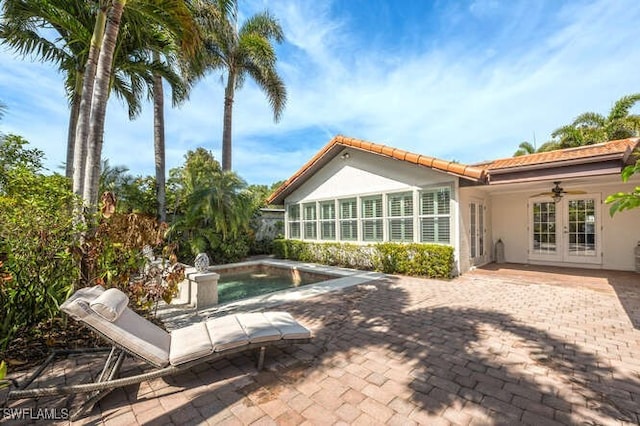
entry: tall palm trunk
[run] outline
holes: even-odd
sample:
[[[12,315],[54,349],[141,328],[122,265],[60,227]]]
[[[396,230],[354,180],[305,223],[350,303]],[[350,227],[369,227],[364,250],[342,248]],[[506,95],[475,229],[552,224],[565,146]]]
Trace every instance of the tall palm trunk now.
[[[158,217],[160,221],[166,222],[166,199],[165,176],[165,140],[164,117],[164,99],[162,77],[154,72],[153,81],[154,122],[154,154],[155,164],[156,190]],[[154,61],[160,61],[160,55],[155,51],[153,57]]]
[[[82,74],[79,69],[76,75],[76,82],[72,96],[72,100],[69,118],[66,161],[65,166],[65,176],[70,179],[73,179],[73,174],[74,156],[76,132],[78,121],[78,117],[80,109],[81,95],[83,82],[82,78]]]
[[[97,14],[86,65],[84,70],[78,118],[74,144],[73,171],[73,192],[79,195],[83,195],[85,173],[87,152],[87,140],[91,116],[91,111],[93,91],[97,64],[101,46],[103,40],[106,22],[106,8],[100,8]]]
[[[228,78],[225,93],[224,110],[222,148],[222,169],[225,171],[230,171],[232,166],[232,118],[234,95],[235,89],[236,75],[234,71],[230,70],[228,74]]]
[[[87,142],[87,159],[84,183],[83,197],[91,208],[96,208],[98,200],[99,181],[101,165],[101,157],[106,110],[109,92],[114,54],[121,18],[127,0],[114,0],[109,13],[98,63],[96,74],[91,112],[89,135]]]

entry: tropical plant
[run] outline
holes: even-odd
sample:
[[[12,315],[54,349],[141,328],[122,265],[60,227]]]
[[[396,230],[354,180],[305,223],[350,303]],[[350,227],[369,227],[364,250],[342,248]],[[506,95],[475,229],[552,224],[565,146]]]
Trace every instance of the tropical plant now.
[[[620,97],[613,105],[607,116],[598,113],[588,112],[579,115],[570,124],[562,126],[554,130],[551,135],[552,139],[543,144],[536,150],[527,142],[521,143],[514,156],[529,154],[536,152],[545,152],[555,150],[594,144],[608,141],[640,136],[640,115],[630,113],[631,109],[640,101],[640,93]]]
[[[286,103],[287,95],[285,84],[276,69],[277,56],[273,44],[283,42],[284,36],[280,23],[267,11],[249,17],[238,29],[237,13],[221,10],[218,2],[218,13],[214,12],[208,14],[212,19],[200,20],[207,57],[207,68],[224,71],[226,79],[224,98],[224,110],[222,144],[222,169],[227,171],[232,169],[232,126],[233,104],[236,91],[242,88],[247,77],[252,78],[265,94],[271,107],[276,123],[280,119]],[[206,8],[211,9],[213,3],[199,2],[200,16],[206,15]],[[229,2],[221,2],[228,7]]]
[[[177,259],[173,253],[173,246],[164,243],[164,236],[167,228],[166,224],[158,223],[154,217],[136,213],[116,213],[107,217],[101,217],[98,225],[85,238],[82,250],[88,254],[83,270],[83,282],[87,285],[99,284],[108,287],[116,287],[128,293],[136,306],[144,310],[152,307],[158,300],[162,299],[169,303],[177,292],[178,285],[184,278],[184,269],[177,263]],[[153,261],[145,250],[153,250],[162,255],[158,261]]]
[[[123,166],[111,166],[107,160],[104,160],[101,170],[100,194],[107,192],[112,193],[117,201],[116,210],[121,213],[139,213],[152,216],[156,216],[156,186],[155,179],[151,176],[139,176],[135,177],[128,173],[128,169]]]
[[[201,148],[187,153],[184,167],[171,172],[177,179],[178,203],[170,234],[172,239],[180,243],[181,249],[181,257],[188,263],[198,252],[207,252],[213,261],[218,262],[237,260],[245,256],[250,248],[247,238],[249,227],[249,221],[253,213],[250,194],[245,190],[246,186],[245,182],[233,172],[222,170],[219,164],[208,151]]]
[[[629,192],[620,192],[610,195],[606,198],[605,203],[610,204],[610,215],[612,216],[616,213],[626,210],[638,208],[640,207],[640,186],[635,186],[633,190]],[[640,174],[640,160],[637,160],[635,164],[633,165],[626,166],[621,173],[622,182],[627,182],[633,175]]]
[[[70,294],[79,277],[78,252],[75,236],[78,231],[78,224],[71,219],[70,211],[76,199],[70,189],[66,178],[59,175],[43,175],[42,170],[42,153],[38,150],[26,148],[26,140],[14,135],[7,135],[0,138],[0,306],[0,351],[5,348],[15,334],[40,322],[57,316],[59,304]]]
[[[530,143],[526,141],[519,143],[519,145],[518,150],[514,153],[513,157],[519,156],[536,153],[536,151],[535,147]]]
[[[631,108],[640,100],[640,93],[624,96],[616,101],[607,116],[592,112],[587,112],[580,115],[570,124],[557,129],[552,133],[552,137],[558,144],[560,148],[566,148],[587,145],[604,142],[610,140],[614,140],[637,136],[640,134],[640,115],[630,113]]]

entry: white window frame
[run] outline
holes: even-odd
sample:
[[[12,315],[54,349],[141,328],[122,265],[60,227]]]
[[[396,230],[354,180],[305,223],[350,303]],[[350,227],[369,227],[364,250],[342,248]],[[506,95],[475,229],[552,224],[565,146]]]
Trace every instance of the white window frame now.
[[[366,242],[381,242],[386,241],[385,234],[385,212],[384,214],[385,199],[384,194],[376,194],[376,195],[361,197],[359,205],[360,211],[360,218],[361,241]],[[371,200],[379,201],[379,208],[377,205],[372,209],[375,216],[368,217],[365,210],[365,204]],[[375,235],[369,240],[365,231],[367,223],[373,224],[373,231]]]
[[[388,232],[388,241],[393,242],[413,242],[415,229],[414,224],[414,217],[415,211],[413,191],[406,192],[392,193],[386,195],[387,205],[387,216],[386,220]],[[399,222],[400,228],[400,238],[394,238],[393,226],[394,222]],[[399,198],[400,201],[399,211],[396,212],[392,207],[392,201]],[[409,208],[407,209],[407,201],[410,203]],[[411,214],[406,214],[409,209]]]
[[[287,238],[294,239],[302,239],[301,213],[301,208],[300,204],[289,204],[287,207]],[[292,235],[292,225],[298,224],[298,235],[296,236]],[[292,218],[291,212],[293,208],[297,208],[297,218],[293,219]]]
[[[338,210],[339,233],[338,237],[340,241],[350,241],[348,242],[359,241],[360,236],[359,229],[359,205],[357,196],[352,198],[337,200],[338,204]],[[346,225],[350,227],[351,231],[355,231],[355,237],[345,238],[343,231],[343,226]],[[349,214],[346,218],[344,215],[343,205],[347,204],[349,203]]]
[[[318,227],[317,202],[313,202],[309,203],[302,203],[302,239],[307,240],[317,240],[318,234]],[[313,217],[311,218],[308,217],[309,208],[313,208]],[[307,230],[313,230],[313,236],[308,236]]]
[[[419,241],[422,243],[427,243],[449,245],[453,245],[453,238],[452,213],[454,210],[452,204],[452,188],[449,186],[439,186],[441,187],[426,188],[419,191],[419,204],[418,208],[419,224]],[[433,194],[433,213],[425,213],[423,198],[424,194]],[[425,240],[424,235],[424,229],[425,223],[431,219],[433,222],[433,241]],[[444,191],[448,192],[448,203],[441,206],[437,196]],[[448,237],[446,241],[440,238],[440,225],[446,224],[448,231]],[[440,208],[446,206],[446,212],[442,212]]]
[[[320,231],[319,239],[326,241],[335,241],[337,237],[336,222],[336,202],[337,201],[333,200],[318,202],[319,221],[319,225]],[[332,209],[332,217],[325,217],[325,211],[324,207],[329,207],[329,205]],[[334,231],[331,236],[326,236],[324,232],[327,226]]]

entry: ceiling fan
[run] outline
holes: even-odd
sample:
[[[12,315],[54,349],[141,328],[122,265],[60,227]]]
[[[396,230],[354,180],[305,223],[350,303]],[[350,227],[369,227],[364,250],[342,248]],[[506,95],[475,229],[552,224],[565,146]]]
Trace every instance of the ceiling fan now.
[[[554,186],[550,192],[545,192],[534,195],[537,196],[548,196],[552,197],[555,202],[559,202],[563,196],[563,195],[568,194],[585,194],[586,192],[581,190],[567,191],[563,189],[560,185],[560,181],[553,182]]]

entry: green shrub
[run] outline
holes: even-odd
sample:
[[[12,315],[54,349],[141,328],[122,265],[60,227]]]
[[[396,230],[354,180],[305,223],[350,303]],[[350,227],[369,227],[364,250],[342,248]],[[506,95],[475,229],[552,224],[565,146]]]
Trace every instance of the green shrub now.
[[[453,254],[453,248],[449,246],[430,244],[409,244],[384,243],[376,245],[379,265],[382,272],[389,273],[395,273],[413,276],[422,276],[436,278],[450,278],[453,274],[454,259]]]
[[[78,246],[75,242],[75,236],[79,230],[71,218],[70,210],[74,197],[67,187],[67,180],[60,175],[44,176],[21,167],[3,171],[6,182],[0,189],[0,350],[4,349],[18,330],[27,328],[58,315],[59,304],[68,297],[80,275],[78,264]]]
[[[436,278],[450,278],[454,273],[454,262],[453,247],[434,244],[413,244],[383,243],[372,245],[359,245],[347,243],[311,243],[298,240],[276,239],[273,245],[273,254],[279,258],[366,270],[373,270],[391,274],[398,274]]]

